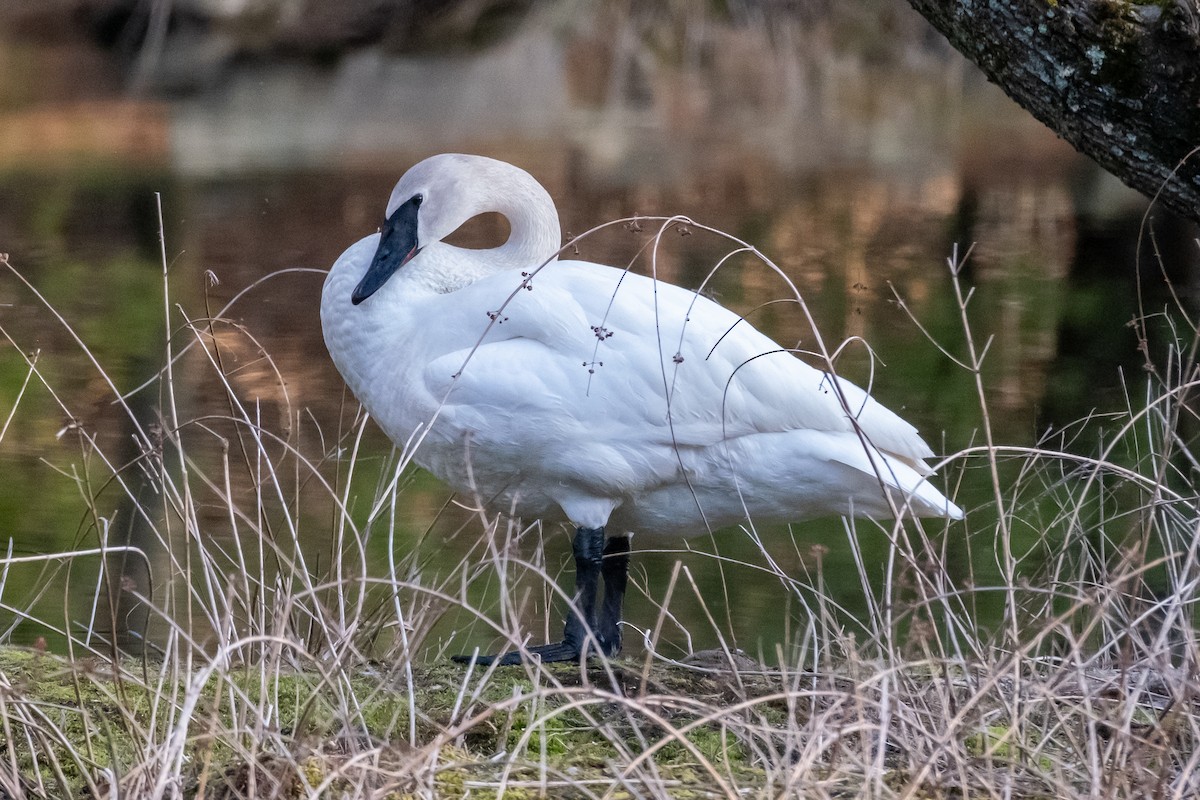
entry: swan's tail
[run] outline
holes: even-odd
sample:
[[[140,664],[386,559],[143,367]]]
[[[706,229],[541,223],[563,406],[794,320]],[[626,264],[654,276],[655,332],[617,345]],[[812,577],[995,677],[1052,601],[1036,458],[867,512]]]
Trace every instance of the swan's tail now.
[[[897,508],[902,514],[906,512],[919,517],[940,517],[956,520],[964,518],[963,510],[950,500],[929,481],[929,476],[920,472],[904,460],[861,444],[856,448],[844,449],[835,456],[836,461],[877,478],[892,493],[892,498]]]
[[[808,430],[759,434],[728,442],[720,466],[735,477],[737,495],[744,504],[728,512],[734,518],[743,509],[751,518],[793,520],[833,514],[885,519],[894,515],[962,519],[963,511],[931,483],[931,470],[921,461],[889,454],[865,442],[855,433]]]

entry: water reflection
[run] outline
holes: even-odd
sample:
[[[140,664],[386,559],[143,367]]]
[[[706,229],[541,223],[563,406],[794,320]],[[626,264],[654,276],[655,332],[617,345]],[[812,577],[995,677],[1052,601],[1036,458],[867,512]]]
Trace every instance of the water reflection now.
[[[325,355],[316,314],[321,275],[295,271],[261,282],[210,325],[203,320],[268,274],[292,267],[326,268],[346,245],[376,227],[392,183],[411,162],[436,151],[467,150],[511,160],[538,176],[558,202],[565,230],[577,235],[603,221],[638,214],[685,214],[758,246],[796,284],[831,347],[848,340],[838,368],[859,381],[873,380],[880,399],[917,424],[936,448],[951,451],[974,440],[980,421],[973,380],[930,343],[909,314],[951,355],[963,353],[963,333],[944,261],[955,243],[976,243],[964,274],[977,341],[994,338],[984,374],[999,438],[1028,443],[1048,424],[1064,425],[1121,394],[1117,368],[1138,363],[1131,336],[1118,324],[1132,315],[1130,265],[1135,227],[1080,223],[1082,202],[1096,199],[1094,170],[930,40],[901,6],[890,9],[913,35],[881,61],[870,39],[835,36],[828,22],[787,18],[756,26],[727,18],[690,18],[679,28],[615,2],[586,13],[531,12],[508,37],[481,51],[400,56],[366,48],[324,64],[299,61],[232,63],[202,92],[131,100],[113,61],[88,42],[0,42],[0,155],[0,247],[69,322],[122,391],[138,385],[163,365],[163,302],[154,192],[163,197],[176,351],[198,335],[219,355],[234,396],[284,440],[320,462],[353,417],[342,384]],[[106,450],[133,480],[142,466],[128,445],[133,435],[103,382],[68,334],[17,280],[0,284],[4,328],[13,341],[0,354],[0,409],[18,408],[0,443],[7,479],[0,493],[0,520],[20,552],[44,552],[92,542],[104,531],[139,530],[115,486],[91,485],[81,431]],[[747,650],[781,641],[799,608],[779,613],[783,587],[762,586],[754,571],[679,552],[679,543],[640,539],[630,620],[652,620],[667,578],[680,557],[717,608],[739,608],[721,627]],[[840,521],[762,532],[772,556],[792,575],[820,566],[827,591],[854,616],[867,613]],[[175,389],[197,457],[215,472],[248,432],[220,421],[231,403],[199,349],[175,367]],[[814,335],[796,305],[768,303],[789,294],[784,280],[742,256],[713,278],[710,291],[785,343],[811,348]],[[446,491],[423,476],[406,489],[399,519],[404,547],[432,547],[429,569],[448,568],[466,550],[468,512],[443,508]],[[660,276],[692,287],[704,280],[730,244],[700,231],[666,241],[655,262]],[[580,257],[620,265],[635,261],[652,228],[613,226],[577,243]],[[300,491],[294,499],[310,564],[332,560],[328,508]],[[945,545],[961,578],[997,581],[990,544],[952,530]],[[55,619],[62,585],[93,566],[69,574],[13,573],[5,602],[53,585],[35,608]],[[756,565],[763,557],[745,535],[732,532],[688,545]],[[232,542],[238,527],[209,496],[199,526],[215,543]],[[155,387],[138,397],[143,426],[171,424]],[[388,444],[368,428],[364,470],[387,464]],[[886,537],[865,528],[859,538],[871,563],[886,563]],[[36,383],[20,394],[30,368],[18,352],[38,351],[36,366],[66,407]],[[568,537],[546,531],[551,573],[568,562]],[[958,497],[967,508],[988,502],[988,489],[966,476]],[[255,465],[232,469],[247,480],[233,491],[252,507]],[[1141,202],[1118,190],[1109,206],[1136,220]],[[714,634],[673,607],[702,647]],[[24,623],[15,638],[27,642],[47,631]],[[385,539],[370,541],[372,557],[386,563]],[[159,571],[170,573],[161,544],[151,543]],[[862,339],[885,366],[874,371]],[[53,63],[55,79],[35,80]]]

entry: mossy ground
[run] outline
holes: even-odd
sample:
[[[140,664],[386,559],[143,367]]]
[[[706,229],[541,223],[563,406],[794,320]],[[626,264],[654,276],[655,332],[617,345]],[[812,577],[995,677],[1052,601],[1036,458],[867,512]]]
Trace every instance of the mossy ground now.
[[[699,716],[678,711],[659,698],[649,701],[656,710],[649,716],[630,709],[644,698],[671,691],[699,709],[731,690],[712,676],[683,669],[655,668],[643,681],[641,664],[612,664],[609,669],[552,664],[537,673],[538,686],[524,668],[507,668],[471,677],[461,665],[441,663],[413,667],[411,683],[417,714],[410,720],[409,683],[403,670],[365,665],[347,673],[344,683],[313,670],[264,674],[251,664],[207,680],[193,707],[183,784],[185,797],[302,796],[323,783],[336,793],[342,781],[335,775],[351,758],[368,750],[396,786],[393,796],[488,797],[499,793],[519,799],[550,785],[556,797],[588,796],[587,786],[613,783],[613,768],[653,748],[651,768],[676,797],[711,796],[714,768],[742,784],[761,781],[761,774],[735,736],[717,724],[686,724]],[[38,651],[0,648],[6,710],[38,707],[52,719],[56,734],[31,745],[15,734],[3,749],[16,762],[24,786],[46,786],[50,797],[67,788],[73,796],[88,796],[86,774],[99,784],[132,772],[178,720],[190,675],[180,675],[176,686],[159,678],[162,665],[127,660],[117,668],[93,660],[70,663]]]
[[[1057,741],[1031,715],[1019,726],[992,721],[1004,698],[986,709],[971,675],[962,670],[846,664],[834,674],[788,674],[747,665],[701,668],[629,660],[484,670],[443,662],[418,665],[357,664],[351,668],[265,669],[258,663],[187,672],[144,661],[67,661],[44,653],[0,648],[0,797],[14,797],[12,786],[32,797],[108,797],[114,782],[129,797],[240,798],[362,797],[395,798],[657,797],[673,798],[809,796],[858,798],[869,784],[890,795],[945,799],[1004,785],[1010,798],[1050,798],[1069,760],[1066,737],[1084,729],[1074,722],[1060,726]],[[1183,754],[1191,745],[1160,733],[1143,736],[1147,765]],[[882,722],[878,679],[890,674],[892,721]],[[178,768],[160,757],[170,740],[182,730],[185,742]],[[1152,730],[1157,718],[1139,711],[1139,729]],[[949,707],[980,706],[975,721]],[[954,769],[931,768],[930,751]],[[1096,697],[1082,707],[1094,722]]]

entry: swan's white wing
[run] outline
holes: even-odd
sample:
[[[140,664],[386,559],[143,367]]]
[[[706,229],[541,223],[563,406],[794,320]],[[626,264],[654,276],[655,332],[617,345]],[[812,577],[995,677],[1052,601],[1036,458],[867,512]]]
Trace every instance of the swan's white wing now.
[[[624,440],[699,448],[748,434],[802,429],[852,433],[855,429],[828,375],[803,363],[730,311],[686,289],[607,267],[581,262],[559,262],[543,270],[501,310],[501,305],[521,281],[513,272],[491,276],[444,297],[453,310],[449,324],[463,327],[462,346],[430,362],[424,374],[430,394],[448,399],[450,409],[461,415],[475,415],[479,427],[503,419],[521,431],[521,441],[540,438],[538,429],[526,429],[523,419],[543,426],[546,440],[603,442]],[[931,453],[914,428],[846,380],[839,383],[848,405],[864,435],[878,447],[916,466]],[[495,310],[500,314],[477,349],[472,348]],[[559,426],[582,426],[567,437]]]

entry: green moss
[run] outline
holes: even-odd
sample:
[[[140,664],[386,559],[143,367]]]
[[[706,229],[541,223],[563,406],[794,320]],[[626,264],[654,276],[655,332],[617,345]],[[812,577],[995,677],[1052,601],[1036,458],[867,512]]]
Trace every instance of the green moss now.
[[[1093,65],[1093,72],[1100,83],[1111,85],[1123,94],[1132,95],[1144,82],[1145,62],[1140,44],[1145,32],[1138,9],[1139,4],[1123,0],[1099,0],[1094,7],[1099,24],[1100,44],[1092,46],[1089,57]]]
[[[1018,741],[1014,730],[1008,726],[992,725],[967,737],[963,743],[966,750],[971,756],[992,758],[1011,763],[1027,763],[1029,753],[1035,751],[1039,742],[1035,740]],[[1049,757],[1043,754],[1033,762],[1042,772],[1049,773],[1053,768],[1053,763]]]
[[[672,739],[664,746],[660,760],[667,764],[684,765],[695,765],[697,753],[712,764],[723,765],[740,765],[747,759],[740,745],[729,733],[718,728],[705,726],[691,730],[684,736],[693,747],[689,747],[676,739]]]
[[[57,796],[77,796],[105,774],[135,775],[157,756],[191,701],[182,780],[184,797],[243,796],[251,786],[272,786],[276,797],[300,797],[320,785],[324,796],[340,800],[369,789],[389,798],[558,798],[662,796],[681,799],[716,797],[726,790],[771,797],[789,762],[765,766],[756,759],[784,756],[797,744],[803,747],[811,713],[840,703],[839,692],[859,692],[878,669],[870,664],[844,665],[842,673],[813,677],[785,706],[779,699],[781,676],[751,672],[736,677],[655,664],[643,679],[642,664],[617,662],[608,669],[556,665],[541,672],[536,685],[523,667],[468,674],[462,667],[443,663],[412,667],[413,711],[407,673],[358,667],[340,674],[328,665],[310,671],[246,667],[209,678],[198,696],[184,701],[197,676],[150,663],[123,662],[120,673],[100,662],[67,663],[35,650],[0,649],[0,715],[14,732],[12,752],[26,777],[37,776]],[[959,755],[1004,771],[1016,762],[1055,776],[1051,756],[1062,743],[1019,739],[1044,729],[1036,725],[1014,728],[996,722],[965,736]],[[928,779],[889,762],[882,776],[855,773],[852,765],[829,762],[788,778],[790,790],[850,779],[879,780],[911,797],[940,797],[938,788],[910,784]],[[941,679],[960,686],[961,673],[914,665],[904,668],[898,699],[928,702],[928,685]],[[856,751],[870,743],[849,732],[838,746]],[[24,727],[35,707],[40,715],[36,736]],[[1037,786],[1018,800],[1040,797]]]

